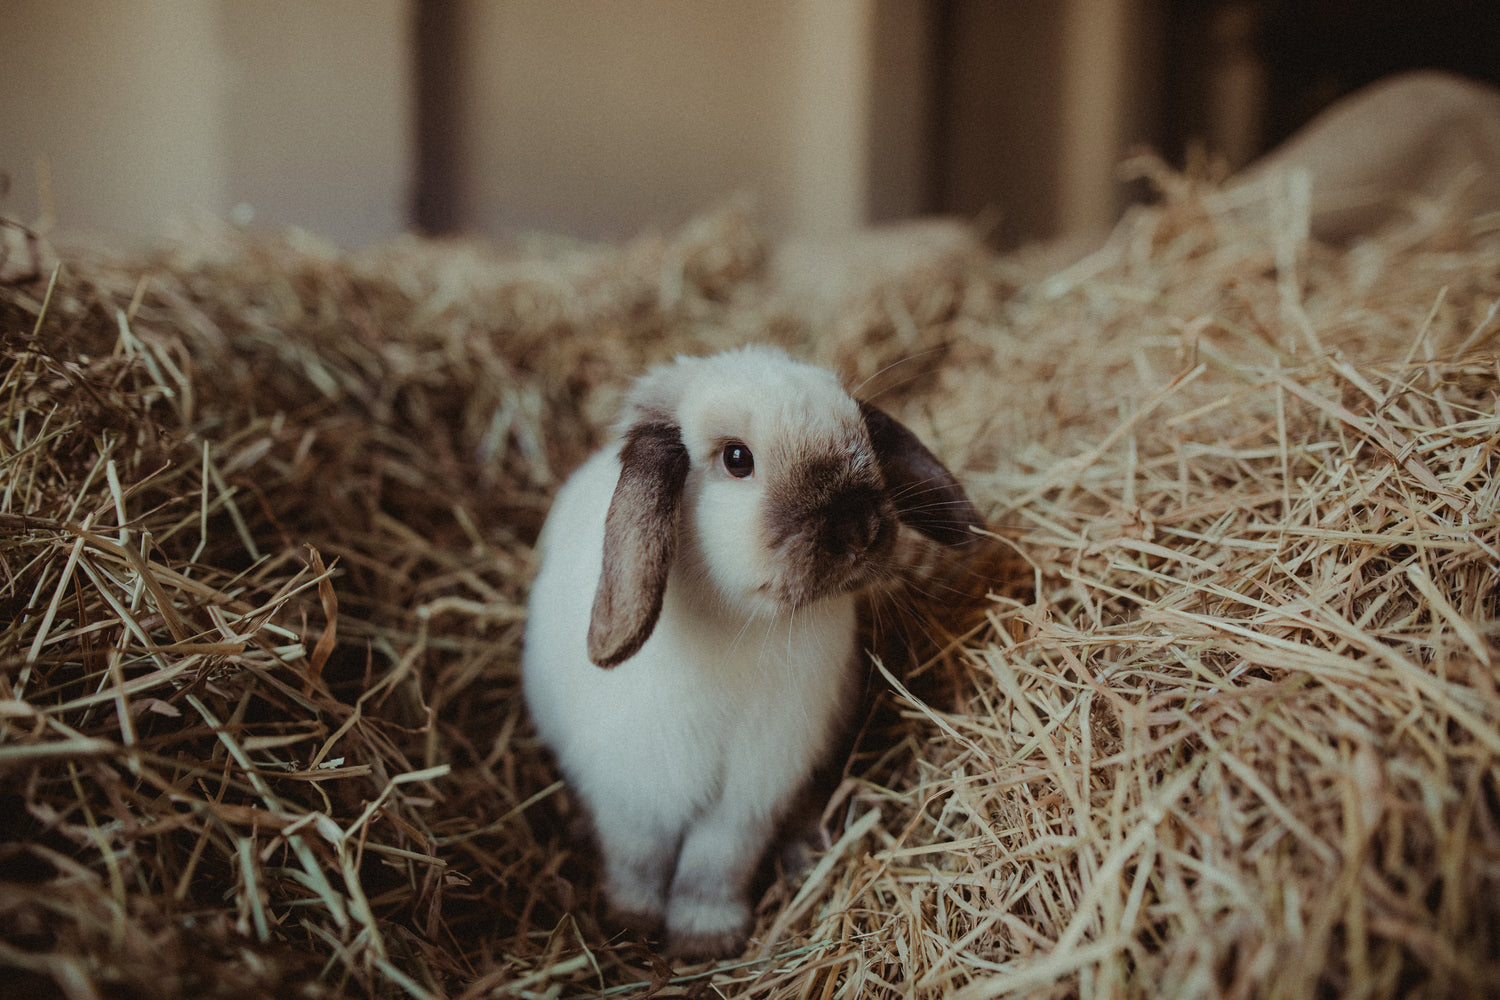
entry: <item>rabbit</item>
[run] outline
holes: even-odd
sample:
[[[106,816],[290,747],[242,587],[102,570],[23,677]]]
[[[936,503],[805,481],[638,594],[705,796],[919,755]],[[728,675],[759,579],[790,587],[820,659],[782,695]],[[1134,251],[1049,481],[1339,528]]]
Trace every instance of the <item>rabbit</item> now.
[[[856,402],[827,370],[793,360],[775,347],[749,346],[706,357],[680,357],[640,376],[626,396],[615,442],[589,458],[559,490],[538,542],[541,559],[529,598],[522,667],[524,695],[537,732],[591,816],[600,851],[608,922],[653,935],[665,923],[667,954],[686,959],[711,959],[739,953],[750,929],[750,882],[786,811],[835,738],[857,690],[856,595],[888,572],[899,521],[950,547],[968,544],[981,518],[951,473],[901,424],[871,404]]]

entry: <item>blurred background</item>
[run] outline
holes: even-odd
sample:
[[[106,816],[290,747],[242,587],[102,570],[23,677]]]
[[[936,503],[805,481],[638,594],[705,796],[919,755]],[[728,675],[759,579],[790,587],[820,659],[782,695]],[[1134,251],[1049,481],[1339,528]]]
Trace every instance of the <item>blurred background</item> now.
[[[0,19],[0,213],[46,231],[57,242],[89,241],[123,249],[153,241],[197,212],[255,225],[297,225],[355,248],[402,232],[469,233],[504,239],[533,232],[613,240],[672,225],[735,196],[746,196],[771,236],[828,235],[918,215],[955,215],[975,221],[997,247],[1105,230],[1133,194],[1115,168],[1132,148],[1149,145],[1177,166],[1207,150],[1227,169],[1245,165],[1342,94],[1402,68],[1444,68],[1500,83],[1500,5],[1490,0],[371,0],[5,0]]]

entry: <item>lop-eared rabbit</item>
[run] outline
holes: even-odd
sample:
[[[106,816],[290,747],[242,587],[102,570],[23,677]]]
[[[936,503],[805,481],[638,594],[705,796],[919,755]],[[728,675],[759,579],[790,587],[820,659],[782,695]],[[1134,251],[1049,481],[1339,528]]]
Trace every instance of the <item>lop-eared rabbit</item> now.
[[[743,948],[751,917],[748,889],[758,863],[796,794],[831,747],[856,690],[856,594],[888,574],[899,521],[946,545],[964,545],[981,519],[953,477],[910,431],[879,409],[851,398],[831,373],[762,346],[705,357],[681,357],[640,376],[626,398],[615,442],[594,455],[562,486],[542,532],[540,566],[530,598],[523,663],[525,695],[538,731],[591,816],[603,861],[604,888],[611,922],[651,933],[665,924],[668,952],[687,958],[721,957]]]

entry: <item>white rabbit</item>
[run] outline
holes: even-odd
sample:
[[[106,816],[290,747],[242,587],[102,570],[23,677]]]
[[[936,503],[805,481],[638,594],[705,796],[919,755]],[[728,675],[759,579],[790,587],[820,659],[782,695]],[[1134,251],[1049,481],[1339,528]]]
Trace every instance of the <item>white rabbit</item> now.
[[[538,731],[591,814],[603,861],[604,887],[612,922],[652,932],[665,920],[668,951],[689,958],[719,957],[742,948],[752,915],[746,893],[757,866],[790,802],[833,743],[856,676],[856,591],[880,578],[893,548],[898,518],[943,543],[963,545],[980,519],[954,478],[908,430],[878,409],[850,398],[832,374],[765,347],[749,347],[708,357],[683,357],[642,375],[627,397],[616,442],[593,456],[563,485],[538,544],[543,557],[531,594],[523,660],[525,696]]]

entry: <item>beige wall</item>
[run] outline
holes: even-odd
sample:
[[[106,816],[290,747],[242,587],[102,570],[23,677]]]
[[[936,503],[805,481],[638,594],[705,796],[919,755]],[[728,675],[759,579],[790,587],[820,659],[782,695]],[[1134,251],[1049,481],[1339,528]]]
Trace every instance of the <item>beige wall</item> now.
[[[131,3],[8,0],[3,20],[5,58],[0,59],[0,171],[9,177],[10,192],[0,209],[28,223],[42,219],[48,179],[57,223],[62,234],[131,238],[156,229],[165,218],[190,206],[222,211],[229,203],[227,178],[222,168],[226,145],[221,113],[226,78],[216,53],[219,13],[216,5],[153,0]]]
[[[644,225],[668,225],[738,193],[751,194],[772,231],[825,232],[848,230],[867,220],[875,177],[899,193],[884,198],[914,197],[921,185],[899,175],[915,158],[871,159],[876,0],[757,0],[751,3],[656,0],[604,4],[594,0],[461,0],[454,213],[470,227],[493,234],[536,228],[613,238],[634,233]],[[903,82],[885,77],[882,106],[896,109],[879,137],[909,147],[920,143],[921,120],[902,110]],[[922,84],[926,70],[907,48],[907,65],[885,71],[906,74],[910,88]]]
[[[867,213],[871,221],[881,222],[910,216],[931,209],[932,152],[930,147],[934,134],[934,48],[936,41],[936,8],[931,4],[909,0],[875,0],[871,23],[869,118],[866,151],[868,189]]]
[[[47,179],[58,238],[140,245],[198,210],[225,217],[237,206],[248,206],[264,223],[297,223],[342,241],[361,244],[399,230],[404,224],[410,163],[409,34],[405,0],[259,0],[242,3],[231,0],[7,0],[0,26],[6,37],[0,62],[0,171],[9,177],[11,189],[0,210],[25,222],[45,221]]]
[[[1008,244],[1050,235],[1095,233],[1117,218],[1124,192],[1115,169],[1131,147],[1152,135],[1158,68],[1156,57],[1164,0],[952,0],[951,46],[939,70],[943,109],[936,156],[939,201],[956,212],[981,219],[996,240]]]
[[[1131,117],[1140,107],[1141,26],[1166,0],[490,0],[199,0],[1,0],[0,169],[12,182],[0,211],[31,223],[54,206],[62,240],[90,234],[143,243],[195,210],[272,225],[297,224],[346,244],[361,245],[403,231],[414,218],[496,237],[534,230],[616,239],[680,221],[739,193],[753,196],[770,235],[831,235],[936,208],[972,217],[994,213],[1002,241],[1107,225],[1118,203],[1113,167],[1132,135]],[[40,155],[48,165],[50,202],[35,165]]]
[[[251,205],[257,221],[275,225],[297,224],[347,243],[365,244],[406,228],[413,170],[412,45],[409,0],[224,0],[221,44],[229,75],[225,104],[228,188],[234,203]]]

